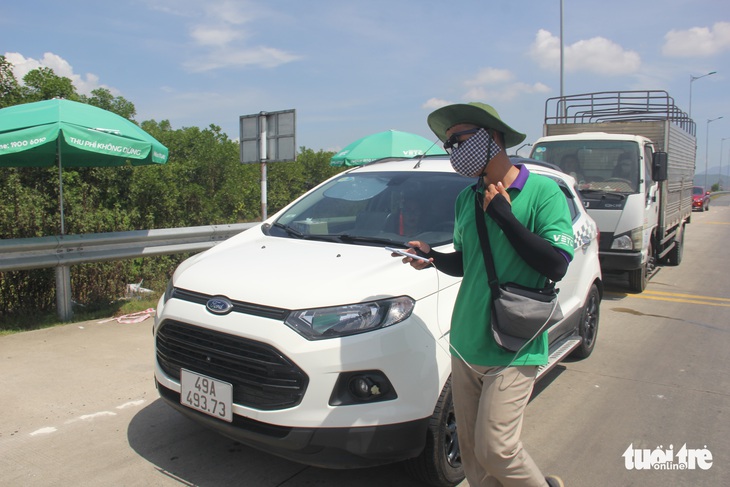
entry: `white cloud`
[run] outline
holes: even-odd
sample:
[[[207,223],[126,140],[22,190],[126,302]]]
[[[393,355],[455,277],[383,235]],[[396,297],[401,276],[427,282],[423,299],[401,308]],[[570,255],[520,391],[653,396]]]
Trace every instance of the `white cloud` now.
[[[706,27],[696,27],[686,30],[671,30],[665,36],[665,42],[662,49],[662,53],[666,56],[675,57],[708,57],[730,49],[730,22],[716,22],[711,29]]]
[[[193,28],[190,34],[195,43],[204,46],[213,46],[224,47],[234,41],[241,39],[243,35],[240,31],[230,26],[222,25],[224,26],[205,26],[201,25]]]
[[[508,70],[488,67],[482,69],[477,73],[476,77],[465,82],[466,86],[478,86],[488,84],[501,83],[511,81],[514,77],[513,73]]]
[[[196,72],[215,70],[227,67],[238,67],[255,66],[271,68],[297,60],[302,57],[277,48],[264,45],[250,45],[245,42],[253,35],[243,28],[260,17],[268,15],[265,10],[257,10],[250,3],[225,1],[209,2],[202,6],[203,10],[201,17],[189,30],[192,43],[201,49],[201,54],[192,57],[183,64],[189,71]]]
[[[486,67],[479,70],[473,78],[465,80],[463,84],[467,88],[461,98],[464,102],[479,101],[511,101],[522,95],[550,92],[550,88],[541,82],[530,84],[515,80],[515,75],[511,70],[490,67]],[[455,103],[439,98],[431,98],[423,104],[422,108],[432,110]]]
[[[258,6],[252,2],[237,0],[225,0],[221,1],[211,1],[205,2],[204,8],[208,16],[229,22],[233,24],[244,24],[254,20],[265,12],[265,7]]]
[[[8,61],[13,64],[13,72],[18,81],[22,84],[22,78],[29,72],[35,69],[44,67],[52,69],[54,73],[58,76],[69,78],[79,93],[89,95],[94,89],[102,87],[107,89],[115,95],[119,94],[118,90],[109,87],[99,83],[99,77],[92,73],[87,73],[83,76],[75,73],[70,63],[61,57],[50,52],[44,53],[41,59],[26,58],[22,54],[15,52],[6,52],[5,56]]]
[[[452,102],[437,98],[431,98],[425,102],[422,106],[422,108],[427,109],[434,110],[454,103]]]
[[[299,59],[299,57],[292,55],[280,50],[263,46],[253,48],[237,50],[238,49],[223,49],[210,52],[205,58],[192,59],[184,64],[189,71],[196,72],[208,71],[221,68],[235,66],[241,67],[248,66],[258,66],[266,68],[271,68]]]
[[[517,82],[494,88],[483,86],[475,87],[471,89],[463,96],[464,100],[495,100],[508,101],[516,99],[518,96],[526,94],[545,93],[550,91],[549,87],[542,83],[538,82],[531,85],[523,82]]]
[[[571,72],[583,71],[609,76],[636,73],[642,64],[639,54],[634,51],[627,50],[610,40],[602,37],[595,37],[587,40],[582,40],[564,47],[564,70]],[[544,69],[558,70],[560,66],[560,38],[543,29],[540,28],[530,49],[530,55]]]
[[[510,101],[524,94],[544,93],[550,91],[548,87],[542,83],[529,84],[521,81],[515,81],[515,75],[510,70],[488,67],[479,70],[474,78],[466,80],[464,84],[468,89],[462,98],[467,101],[480,100],[493,100]]]

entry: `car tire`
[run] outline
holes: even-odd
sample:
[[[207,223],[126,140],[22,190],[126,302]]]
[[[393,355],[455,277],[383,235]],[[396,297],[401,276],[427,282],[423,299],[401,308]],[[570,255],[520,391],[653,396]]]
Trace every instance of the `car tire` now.
[[[601,296],[596,284],[592,284],[585,302],[581,310],[580,320],[578,324],[578,333],[582,340],[580,345],[571,353],[571,356],[578,359],[584,359],[590,356],[595,346],[597,337],[600,313],[600,306]]]
[[[451,387],[450,377],[445,384],[430,420],[427,432],[426,445],[420,456],[403,462],[408,474],[421,482],[434,487],[453,487],[465,479],[459,448]]]

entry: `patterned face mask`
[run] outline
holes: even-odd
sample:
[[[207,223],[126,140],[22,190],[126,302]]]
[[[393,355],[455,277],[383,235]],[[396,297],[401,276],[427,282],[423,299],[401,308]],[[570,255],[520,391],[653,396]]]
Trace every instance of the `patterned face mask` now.
[[[450,157],[450,161],[453,168],[456,172],[464,176],[473,177],[480,175],[487,164],[491,159],[502,150],[496,143],[485,129],[481,129],[468,139],[453,148]]]

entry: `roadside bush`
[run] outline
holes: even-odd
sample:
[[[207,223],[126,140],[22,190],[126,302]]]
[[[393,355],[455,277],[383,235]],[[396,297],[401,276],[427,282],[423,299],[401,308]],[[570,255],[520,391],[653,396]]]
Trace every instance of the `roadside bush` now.
[[[238,143],[231,141],[215,126],[202,130],[195,127],[172,130],[167,122],[148,121],[141,125],[170,149],[168,164],[138,167],[86,168],[63,168],[65,230],[68,235],[234,223],[257,221],[261,219],[260,166],[240,164]],[[3,168],[0,174],[0,239],[11,239],[58,235],[60,231],[58,168]],[[173,271],[188,254],[109,262],[71,265],[72,298],[76,306],[88,310],[104,308],[124,297],[127,284],[143,281],[143,287],[162,292]],[[17,317],[55,313],[55,273],[53,268],[0,273],[0,329]],[[315,151],[301,147],[297,162],[268,164],[268,213],[272,214],[290,201],[326,178],[342,170],[328,166],[331,152]]]

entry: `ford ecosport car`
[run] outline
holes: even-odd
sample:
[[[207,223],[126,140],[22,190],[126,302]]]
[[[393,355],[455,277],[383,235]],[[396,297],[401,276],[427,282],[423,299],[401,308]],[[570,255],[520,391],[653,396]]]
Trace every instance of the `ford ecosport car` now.
[[[440,251],[451,251],[455,200],[460,191],[476,181],[456,174],[445,156],[435,158],[383,160],[340,173],[297,199],[267,220],[180,264],[158,305],[154,329],[156,359],[155,378],[159,393],[170,405],[193,420],[248,445],[305,464],[335,468],[361,467],[403,461],[412,475],[433,486],[454,486],[463,479],[450,388],[450,355],[448,349],[450,318],[460,280],[430,268],[417,272],[386,250],[418,238]],[[574,188],[575,180],[556,169],[522,160],[531,171],[553,179],[561,186],[572,215],[575,238],[575,256],[564,279],[558,283],[560,304],[565,318],[550,329],[550,363],[540,369],[540,376],[568,355],[587,358],[596,343],[602,287],[596,225],[586,212]]]

